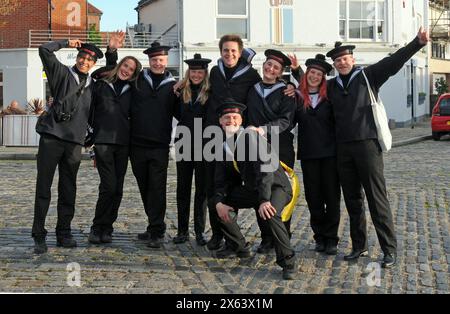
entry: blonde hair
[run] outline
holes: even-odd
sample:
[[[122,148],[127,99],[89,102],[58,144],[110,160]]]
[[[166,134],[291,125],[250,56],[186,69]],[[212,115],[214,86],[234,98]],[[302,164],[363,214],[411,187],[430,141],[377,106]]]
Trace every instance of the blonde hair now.
[[[181,92],[182,98],[184,103],[187,103],[192,100],[193,102],[192,96],[191,83],[189,77],[189,73],[190,69],[188,69],[185,73],[184,79],[183,80],[181,84],[182,88],[183,88]],[[209,95],[210,86],[209,79],[208,71],[209,70],[205,69],[205,76],[201,84],[199,95],[199,100],[202,105],[204,105],[208,99]]]
[[[142,65],[139,60],[132,56],[126,56],[108,73],[104,79],[105,81],[109,83],[113,83],[117,81],[118,79],[118,72],[123,63],[124,63],[128,60],[133,60],[136,66],[135,70],[132,76],[128,81],[131,82],[137,82],[137,78],[139,75],[142,69]]]

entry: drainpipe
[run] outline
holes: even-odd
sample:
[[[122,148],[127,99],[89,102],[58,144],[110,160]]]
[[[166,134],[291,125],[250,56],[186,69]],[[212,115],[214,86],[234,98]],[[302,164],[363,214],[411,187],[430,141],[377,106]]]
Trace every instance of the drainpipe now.
[[[49,41],[51,41],[52,33],[52,5],[51,1],[53,0],[48,0],[48,25],[49,37]]]
[[[52,27],[52,19],[51,17],[52,13],[51,4],[51,0],[48,0],[48,27],[49,33],[51,33]]]
[[[411,82],[410,80],[411,88],[411,129],[414,129],[415,118],[414,109],[414,97],[415,99],[414,90],[414,71],[414,64],[413,59],[410,60],[411,72]]]
[[[183,16],[183,0],[178,0],[177,20],[177,24],[178,32],[177,30],[178,36],[179,56],[179,76],[180,80],[181,78],[184,74],[182,70],[183,68],[184,53],[183,40],[184,37],[182,33],[182,29],[184,29],[183,24],[184,23]]]
[[[432,107],[430,105],[430,97],[431,93],[430,82],[431,76],[429,72],[429,65],[430,53],[428,48],[430,44],[426,44],[428,45],[424,47],[426,55],[425,66],[425,71],[427,79],[426,82],[425,90],[427,93],[428,97],[427,101],[429,110],[428,111],[429,115],[431,116]],[[431,36],[429,18],[429,5],[428,1],[425,1],[424,16],[423,27],[429,31],[429,35],[431,39]]]
[[[395,8],[394,1],[391,2],[392,10],[392,20],[391,18],[390,23],[392,27],[392,43],[395,44],[396,35],[395,30]],[[389,18],[388,17],[386,13],[387,13],[386,11],[385,16],[386,14],[385,19]]]
[[[88,21],[89,23],[88,18],[88,6],[89,8],[88,0],[86,0],[86,31],[88,34],[89,30],[89,28]]]

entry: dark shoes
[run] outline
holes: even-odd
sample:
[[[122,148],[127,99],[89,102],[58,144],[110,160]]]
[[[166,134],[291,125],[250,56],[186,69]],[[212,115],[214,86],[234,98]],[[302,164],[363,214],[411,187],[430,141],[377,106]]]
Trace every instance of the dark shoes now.
[[[337,253],[337,245],[336,241],[332,240],[328,240],[325,247],[325,253],[328,255],[336,255]]]
[[[325,243],[322,241],[316,241],[315,247],[315,251],[318,252],[324,252],[325,250]]]
[[[367,249],[361,249],[363,250],[355,249],[348,255],[344,256],[344,260],[349,261],[356,260],[360,257],[366,257],[369,255]]]
[[[151,235],[149,231],[144,231],[146,232],[140,233],[138,234],[137,238],[140,240],[147,241],[151,239]],[[164,233],[162,235],[158,235],[157,238],[161,240],[163,240],[165,236]]]
[[[112,234],[109,232],[103,232],[101,235],[100,239],[102,243],[112,243]]]
[[[250,244],[246,243],[245,247],[238,251],[233,250],[233,249],[226,245],[222,248],[216,252],[216,258],[223,259],[236,256],[240,258],[248,258],[251,256],[250,251]]]
[[[38,237],[34,238],[34,253],[37,254],[42,254],[47,252],[48,250],[45,237]]]
[[[176,244],[181,244],[187,242],[189,240],[189,236],[187,234],[181,233],[183,234],[177,234],[177,236],[173,238],[173,242]]]
[[[200,233],[196,235],[196,241],[197,245],[201,246],[205,246],[208,243],[204,237],[203,234]]]
[[[223,242],[223,237],[219,236],[213,235],[211,239],[207,242],[207,248],[210,250],[217,250],[222,246]]]
[[[163,243],[164,236],[151,236],[147,244],[147,247],[154,248],[161,248],[162,246],[162,241]]]
[[[89,233],[88,241],[93,244],[110,243],[112,242],[112,236],[110,232],[105,231],[100,233],[100,232],[95,231],[91,230],[90,235]]]
[[[57,236],[57,240],[56,243],[57,247],[70,248],[72,248],[77,247],[77,243],[70,234],[69,236]]]
[[[330,238],[322,238],[318,240],[316,240],[315,251],[318,252],[324,252],[328,255],[336,255],[337,253],[337,244],[338,240]]]
[[[142,233],[137,234],[139,235],[137,236],[139,240],[141,240],[146,241],[150,239],[150,233],[147,231],[146,231]]]
[[[182,234],[177,234],[177,236],[173,238],[173,242],[176,244],[180,244],[189,241],[189,235],[184,233],[180,233]],[[206,245],[208,243],[204,237],[202,233],[196,235],[196,241],[197,245],[202,246]]]
[[[101,242],[100,234],[98,232],[91,230],[91,231],[88,238],[89,243],[96,244],[100,244]]]
[[[285,280],[291,280],[295,279],[296,267],[296,265],[295,260],[291,260],[295,257],[293,256],[291,256],[284,261],[284,264],[282,272],[282,278]]]
[[[388,253],[389,254],[385,254],[384,257],[382,264],[382,268],[389,268],[393,267],[396,263],[396,256],[397,255]]]
[[[287,266],[283,268],[282,273],[282,278],[285,280],[292,280],[294,279],[295,271],[295,267],[289,266]]]
[[[261,243],[260,244],[257,249],[257,253],[262,254],[266,254],[270,253],[274,249],[274,245],[272,240],[262,239]]]

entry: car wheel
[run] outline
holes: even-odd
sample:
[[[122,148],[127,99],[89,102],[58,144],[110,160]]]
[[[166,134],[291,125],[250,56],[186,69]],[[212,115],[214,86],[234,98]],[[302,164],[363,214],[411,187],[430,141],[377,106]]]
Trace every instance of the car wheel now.
[[[441,136],[439,132],[432,132],[432,136],[433,140],[438,141],[439,141]]]

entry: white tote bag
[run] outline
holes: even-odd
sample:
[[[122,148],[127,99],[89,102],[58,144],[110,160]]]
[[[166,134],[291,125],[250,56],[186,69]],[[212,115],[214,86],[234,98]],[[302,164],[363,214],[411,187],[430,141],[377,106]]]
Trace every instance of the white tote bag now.
[[[387,152],[391,149],[392,145],[392,136],[389,128],[387,115],[383,104],[380,98],[377,100],[373,92],[370,84],[368,79],[363,70],[362,73],[366,81],[370,97],[372,110],[377,132],[378,137],[378,141],[380,145],[383,152]]]

